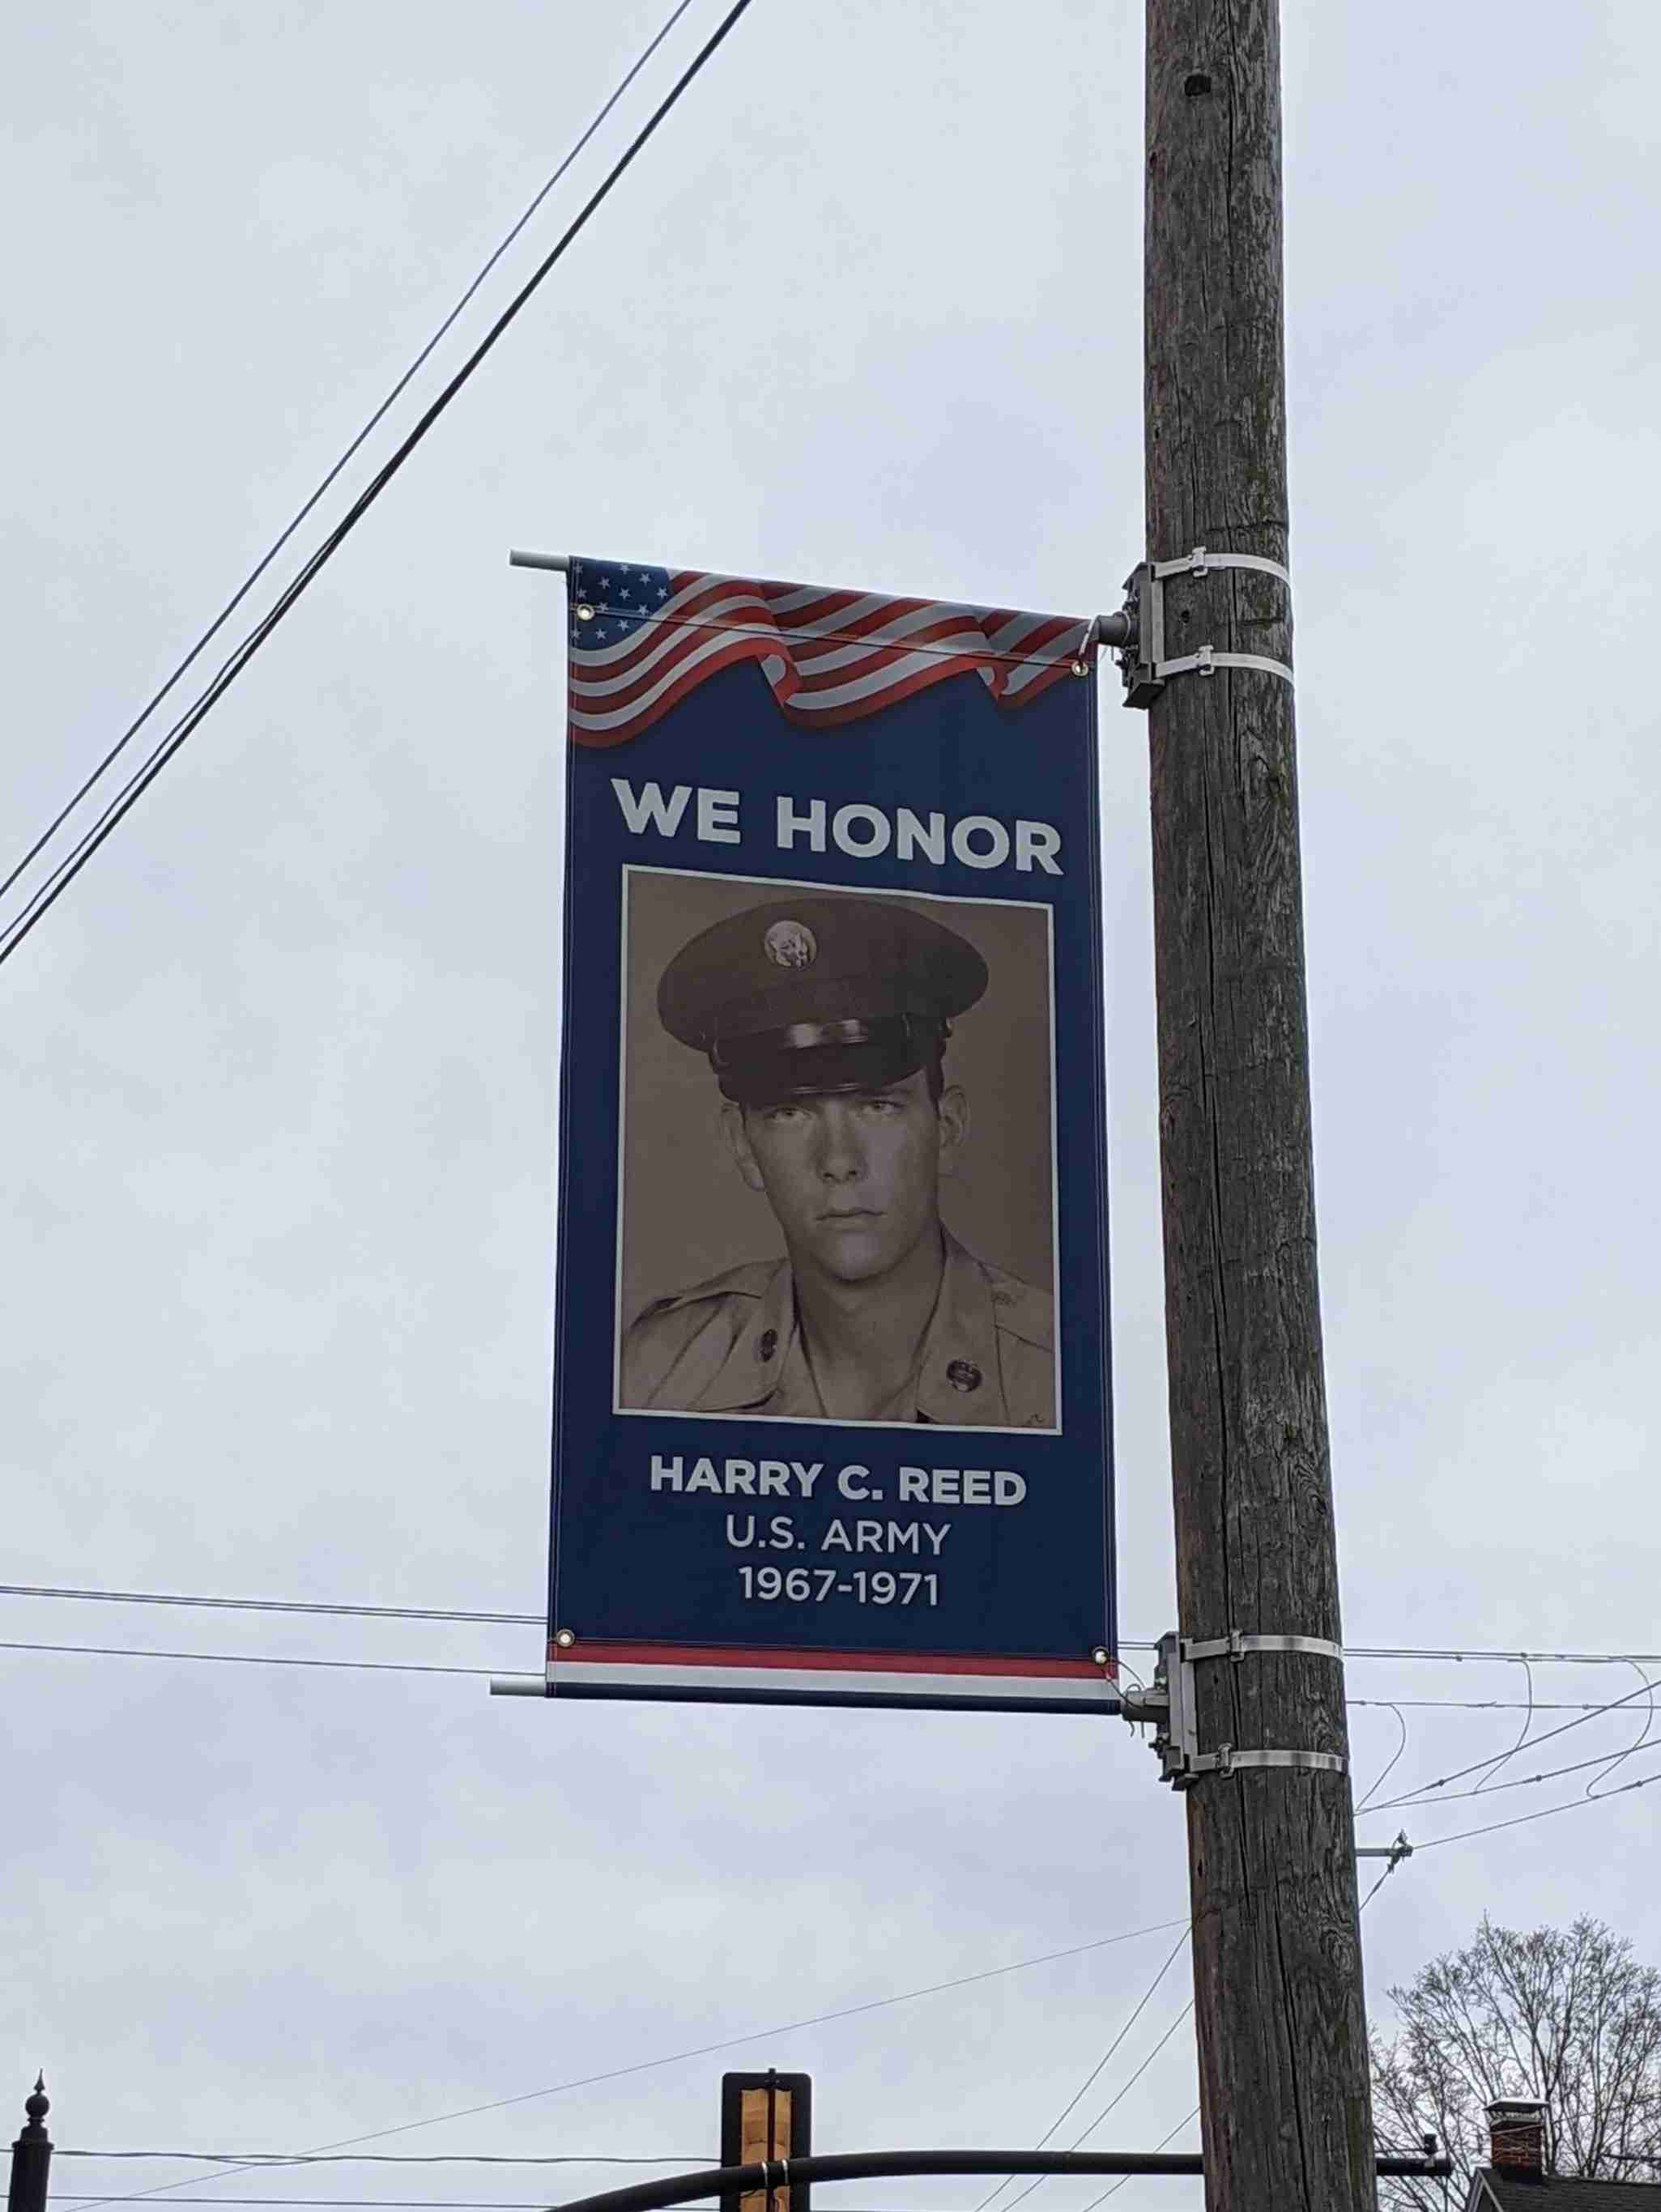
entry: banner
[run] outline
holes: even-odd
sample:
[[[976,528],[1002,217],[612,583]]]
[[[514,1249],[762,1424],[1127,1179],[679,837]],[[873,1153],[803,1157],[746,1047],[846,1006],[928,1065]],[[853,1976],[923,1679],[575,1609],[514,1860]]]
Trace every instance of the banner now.
[[[1116,1711],[1095,649],[1084,621],[581,559],[571,562],[563,1044],[548,1686],[551,1694]]]

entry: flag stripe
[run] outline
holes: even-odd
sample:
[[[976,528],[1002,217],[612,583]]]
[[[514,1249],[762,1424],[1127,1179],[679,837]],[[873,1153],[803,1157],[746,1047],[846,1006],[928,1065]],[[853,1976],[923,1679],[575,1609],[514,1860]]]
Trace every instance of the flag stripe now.
[[[623,744],[648,728],[697,686],[727,666],[754,660],[786,716],[802,726],[833,726],[863,717],[932,684],[966,674],[977,677],[1001,706],[1024,704],[1079,665],[1094,665],[1087,623],[1065,617],[583,559],[571,563],[570,722],[574,742],[602,747]]]

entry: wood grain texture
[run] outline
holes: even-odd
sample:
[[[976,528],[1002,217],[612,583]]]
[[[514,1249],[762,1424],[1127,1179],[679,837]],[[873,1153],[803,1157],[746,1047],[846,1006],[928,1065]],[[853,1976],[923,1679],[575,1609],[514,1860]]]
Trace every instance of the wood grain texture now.
[[[745,2088],[740,2100],[740,2164],[788,2159],[792,2143],[792,2094],[788,2089]],[[770,2212],[767,2193],[758,2190],[739,2195],[739,2212]],[[771,2191],[770,2212],[789,2212],[790,2190],[782,2187]]]
[[[1149,713],[1168,1369],[1181,1626],[1196,1638],[1241,1630],[1341,1637],[1317,1268],[1294,722],[1291,688],[1259,672],[1175,678]],[[1277,0],[1147,0],[1145,276],[1147,493],[1149,556],[1166,559],[1202,545],[1288,560],[1283,348],[1280,53]],[[1203,1778],[1187,1794],[1208,2207],[1220,2212],[1374,2212],[1373,2150],[1349,1780],[1332,1774],[1274,1770]],[[1201,1744],[1348,1751],[1342,1667],[1309,1656],[1202,1661],[1196,1668]],[[1167,588],[1167,653],[1212,646],[1293,660],[1289,594],[1275,578],[1220,570]]]

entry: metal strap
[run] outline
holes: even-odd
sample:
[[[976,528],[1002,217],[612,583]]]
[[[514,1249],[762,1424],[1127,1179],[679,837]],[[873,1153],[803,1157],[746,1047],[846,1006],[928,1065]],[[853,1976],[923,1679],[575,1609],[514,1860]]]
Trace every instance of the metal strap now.
[[[1247,669],[1270,674],[1291,684],[1296,681],[1290,665],[1265,655],[1227,652],[1205,643],[1189,653],[1168,659],[1159,658],[1165,645],[1163,593],[1165,579],[1181,575],[1204,576],[1214,569],[1238,569],[1270,574],[1291,588],[1290,573],[1282,564],[1266,556],[1241,553],[1214,552],[1201,545],[1187,555],[1148,564],[1147,605],[1143,623],[1147,634],[1140,643],[1145,681],[1160,684],[1179,673],[1193,672],[1208,678],[1221,669]]]
[[[1165,562],[1156,562],[1152,564],[1152,574],[1158,579],[1186,572],[1202,577],[1213,568],[1249,569],[1273,574],[1290,586],[1290,572],[1281,564],[1268,557],[1245,554],[1213,552],[1198,546],[1190,554]]]
[[[1199,1773],[1214,1771],[1225,1776],[1238,1769],[1250,1768],[1311,1769],[1342,1774],[1348,1772],[1348,1760],[1343,1755],[1319,1751],[1271,1748],[1237,1750],[1226,1744],[1212,1753],[1199,1753],[1192,1761],[1189,1772]]]
[[[1297,1634],[1262,1633],[1232,1630],[1224,1637],[1202,1640],[1182,1638],[1179,1644],[1180,1657],[1189,1661],[1226,1656],[1237,1661],[1254,1652],[1293,1652],[1342,1661],[1342,1645],[1329,1639]]]
[[[1194,671],[1208,678],[1219,669],[1227,667],[1250,668],[1277,676],[1291,684],[1296,682],[1291,666],[1267,656],[1219,651],[1209,646],[1204,646],[1189,654],[1153,664],[1153,675],[1162,680],[1176,674]]]

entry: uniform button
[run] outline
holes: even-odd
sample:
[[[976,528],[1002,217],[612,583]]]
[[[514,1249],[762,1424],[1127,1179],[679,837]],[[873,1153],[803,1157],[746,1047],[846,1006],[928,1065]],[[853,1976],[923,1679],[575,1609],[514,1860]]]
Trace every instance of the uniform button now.
[[[757,1347],[757,1356],[762,1362],[769,1362],[775,1357],[777,1345],[777,1330],[770,1328],[764,1331],[758,1340]]]
[[[972,1361],[958,1358],[949,1363],[946,1370],[947,1379],[955,1389],[965,1394],[971,1393],[979,1388],[983,1380],[982,1370]]]

